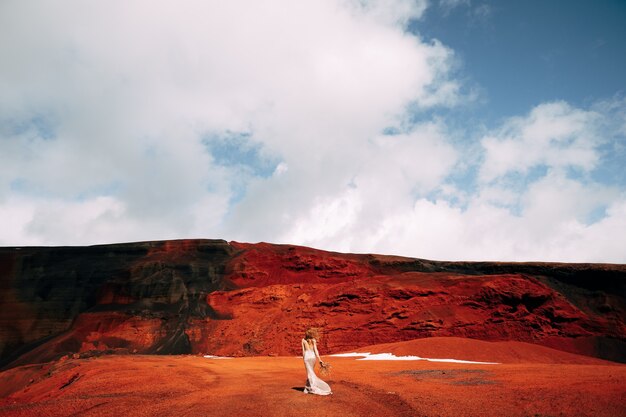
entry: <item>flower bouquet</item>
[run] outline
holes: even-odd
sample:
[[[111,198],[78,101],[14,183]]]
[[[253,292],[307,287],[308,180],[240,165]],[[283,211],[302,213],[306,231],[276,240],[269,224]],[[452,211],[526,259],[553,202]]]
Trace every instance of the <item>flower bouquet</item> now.
[[[320,369],[319,371],[321,376],[326,377],[330,375],[332,367],[330,363],[326,362],[321,362],[320,360]]]

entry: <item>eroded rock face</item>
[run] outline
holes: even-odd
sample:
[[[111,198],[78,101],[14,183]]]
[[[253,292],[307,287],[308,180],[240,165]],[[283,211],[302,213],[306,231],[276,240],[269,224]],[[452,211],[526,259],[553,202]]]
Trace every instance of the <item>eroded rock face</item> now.
[[[79,247],[51,248],[0,248],[0,359],[8,366],[51,360],[69,353],[94,351],[161,354],[202,353],[235,356],[277,354],[286,355],[298,354],[303,330],[310,326],[323,328],[320,344],[325,353],[349,350],[368,345],[435,336],[454,336],[490,340],[517,340],[620,361],[626,361],[625,292],[626,265],[440,262],[390,256],[341,254],[287,245],[251,244],[210,240],[182,240]]]
[[[19,363],[46,360],[68,353],[96,349],[118,349],[148,353],[186,353],[192,350],[185,332],[189,317],[211,317],[215,314],[205,300],[208,293],[225,287],[224,275],[226,266],[234,251],[226,241],[193,240],[181,240],[84,247],[41,248],[0,248],[0,300],[0,356],[5,364],[22,356]]]

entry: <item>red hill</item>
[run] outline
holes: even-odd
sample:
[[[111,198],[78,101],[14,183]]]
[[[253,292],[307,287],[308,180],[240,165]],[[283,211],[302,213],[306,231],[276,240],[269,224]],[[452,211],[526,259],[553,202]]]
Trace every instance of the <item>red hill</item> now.
[[[236,356],[297,355],[303,330],[310,325],[323,328],[321,347],[326,353],[352,350],[369,345],[436,337],[452,337],[532,343],[573,353],[626,362],[626,329],[624,321],[626,265],[584,264],[461,262],[440,262],[394,256],[342,254],[289,245],[253,244],[205,240],[181,240],[78,247],[0,248],[0,357],[5,367],[51,360],[67,354],[135,353],[166,354],[197,353]]]

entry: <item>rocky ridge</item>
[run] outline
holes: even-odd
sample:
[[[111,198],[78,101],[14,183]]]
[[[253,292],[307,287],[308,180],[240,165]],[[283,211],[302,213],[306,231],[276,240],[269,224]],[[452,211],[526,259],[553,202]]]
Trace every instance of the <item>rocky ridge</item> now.
[[[319,344],[327,352],[343,351],[369,345],[432,337],[449,336],[488,340],[511,340],[534,343],[574,353],[626,362],[626,327],[625,323],[626,265],[591,264],[467,262],[442,262],[392,256],[336,253],[289,245],[247,244],[217,240],[177,240],[80,247],[46,247],[0,248],[0,363],[6,367],[52,360],[68,354],[133,353],[166,354],[199,353],[234,356],[297,355],[303,329],[311,325],[322,328],[324,336]]]

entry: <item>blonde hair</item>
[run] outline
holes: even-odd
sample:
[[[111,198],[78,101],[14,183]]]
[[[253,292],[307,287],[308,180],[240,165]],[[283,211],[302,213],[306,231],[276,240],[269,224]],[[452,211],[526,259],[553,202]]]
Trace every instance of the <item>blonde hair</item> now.
[[[312,328],[308,328],[305,332],[305,339],[315,339],[319,338],[319,330],[316,328],[310,327]]]
[[[319,332],[318,328],[309,327],[305,332],[305,339],[307,343],[310,348],[313,348],[313,342],[314,340],[319,338]]]

